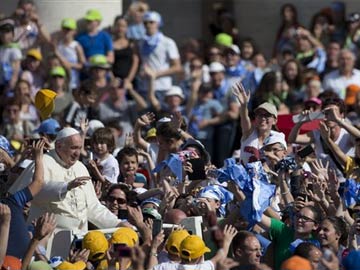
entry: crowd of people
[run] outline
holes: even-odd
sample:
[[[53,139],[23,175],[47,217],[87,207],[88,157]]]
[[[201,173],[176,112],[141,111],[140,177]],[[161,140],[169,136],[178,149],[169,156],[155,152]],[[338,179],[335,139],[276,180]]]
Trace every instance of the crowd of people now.
[[[103,14],[97,9],[89,9],[84,16],[85,28],[80,30],[75,18],[64,18],[59,24],[59,31],[49,34],[37,12],[33,0],[19,0],[13,15],[0,19],[0,197],[0,267],[6,270],[94,270],[228,269],[243,270],[360,270],[360,98],[360,13],[348,10],[343,2],[334,2],[315,13],[308,28],[298,20],[296,6],[287,3],[280,8],[281,24],[276,34],[271,58],[267,57],[251,37],[243,37],[236,27],[233,13],[218,5],[208,29],[213,36],[210,40],[189,39],[178,45],[162,28],[166,21],[144,1],[133,1],[128,10],[115,18],[112,27],[100,29]],[[202,217],[202,232],[194,231],[187,225],[192,217]],[[65,237],[59,240],[58,231],[70,231],[74,238],[68,246]],[[103,233],[102,229],[114,229],[112,233]]]

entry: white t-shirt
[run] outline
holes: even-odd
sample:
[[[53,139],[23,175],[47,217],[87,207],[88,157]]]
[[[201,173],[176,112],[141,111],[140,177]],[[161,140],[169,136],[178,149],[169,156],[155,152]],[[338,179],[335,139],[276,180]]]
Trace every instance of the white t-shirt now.
[[[179,51],[175,42],[170,38],[163,35],[157,46],[152,53],[146,56],[141,54],[142,66],[147,65],[156,71],[161,71],[170,68],[170,61],[173,60],[180,59]],[[172,85],[172,76],[164,76],[159,78],[155,82],[155,90],[165,91],[169,89]],[[148,89],[148,81],[146,81],[143,89]],[[141,48],[143,44],[141,40],[138,47]]]
[[[109,154],[109,156],[105,159],[100,161],[100,165],[102,166],[102,169],[100,170],[103,176],[110,182],[116,185],[119,174],[119,166],[118,162],[115,157],[111,154]]]
[[[22,57],[22,55],[20,49],[16,47],[12,47],[0,46],[0,85],[4,85],[6,83],[4,79],[9,80],[11,79],[12,69],[12,65],[14,61],[20,61]]]
[[[215,270],[215,267],[211,260],[208,260],[198,264],[182,264],[174,262],[167,262],[156,265],[153,268],[153,270]]]
[[[147,153],[149,154],[151,158],[154,163],[155,165],[157,161],[157,158],[159,150],[159,145],[156,143],[149,143],[147,147]]]
[[[340,98],[345,99],[346,93],[346,87],[350,85],[350,84],[354,84],[359,85],[360,83],[360,70],[356,69],[353,69],[352,75],[349,79],[339,73],[339,69],[331,72],[324,77],[323,84],[323,88],[324,90],[331,89],[337,94],[338,94]]]

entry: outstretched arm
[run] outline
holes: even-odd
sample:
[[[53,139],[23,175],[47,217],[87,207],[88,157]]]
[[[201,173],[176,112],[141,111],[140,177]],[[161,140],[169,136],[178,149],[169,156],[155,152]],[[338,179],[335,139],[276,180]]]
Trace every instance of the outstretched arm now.
[[[7,205],[3,204],[0,203],[0,265],[3,265],[4,259],[5,258],[8,244],[9,233],[11,217],[11,213],[10,209]]]
[[[45,141],[43,140],[39,140],[39,141],[33,144],[33,152],[35,163],[35,170],[33,176],[33,180],[29,185],[28,187],[33,197],[34,197],[39,193],[42,188],[44,184],[44,176],[43,155],[43,151],[45,143]]]
[[[240,123],[242,131],[243,137],[245,138],[249,136],[252,128],[251,120],[250,120],[248,112],[248,103],[250,98],[250,94],[246,92],[246,91],[241,82],[239,82],[233,85],[233,94],[237,99],[240,105]]]

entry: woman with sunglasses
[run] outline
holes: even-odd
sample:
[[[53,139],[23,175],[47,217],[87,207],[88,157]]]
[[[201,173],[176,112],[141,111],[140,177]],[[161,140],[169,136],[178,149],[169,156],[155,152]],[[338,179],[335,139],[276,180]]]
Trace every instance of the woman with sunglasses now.
[[[120,209],[123,210],[127,210],[127,201],[126,192],[124,186],[120,184],[115,184],[110,187],[110,188],[105,199],[105,204],[108,209],[114,214],[118,217],[118,212]]]
[[[272,130],[277,122],[277,110],[275,106],[267,102],[261,104],[254,110],[255,114],[255,121],[252,123],[249,117],[248,110],[248,103],[251,95],[246,91],[241,83],[236,83],[233,87],[233,93],[237,98],[240,104],[240,123],[242,130],[241,146],[240,153],[241,161],[244,165],[250,162],[260,161],[260,150],[262,147],[266,138],[273,135],[284,136],[283,133]]]

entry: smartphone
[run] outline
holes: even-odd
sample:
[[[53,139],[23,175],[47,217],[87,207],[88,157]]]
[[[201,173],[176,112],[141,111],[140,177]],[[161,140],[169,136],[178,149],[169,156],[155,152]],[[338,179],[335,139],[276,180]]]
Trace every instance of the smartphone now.
[[[73,245],[76,251],[77,250],[82,250],[82,239],[74,239],[73,244]]]
[[[297,155],[302,158],[304,158],[308,156],[313,153],[314,153],[314,150],[312,146],[310,145],[308,145],[306,146],[297,152]]]
[[[84,143],[85,148],[86,147],[90,147],[91,145],[91,138],[87,137],[86,139],[85,137]]]
[[[35,144],[42,139],[38,138],[31,138],[29,139],[28,140],[28,145],[33,145],[35,142]]]
[[[126,209],[118,209],[118,218],[123,220],[128,219],[128,210]]]
[[[307,185],[307,189],[313,191],[313,185],[314,184],[310,183]]]
[[[154,219],[153,222],[152,234],[153,238],[159,234],[162,229],[162,224],[163,226],[162,220],[158,219]]]
[[[307,195],[305,194],[300,194],[296,197],[298,197],[302,199],[302,201],[307,202]]]
[[[187,161],[192,164],[192,168],[193,172],[192,173],[188,173],[188,176],[189,180],[202,180],[206,179],[205,164],[205,163],[201,158],[197,158],[195,159],[191,159]]]

